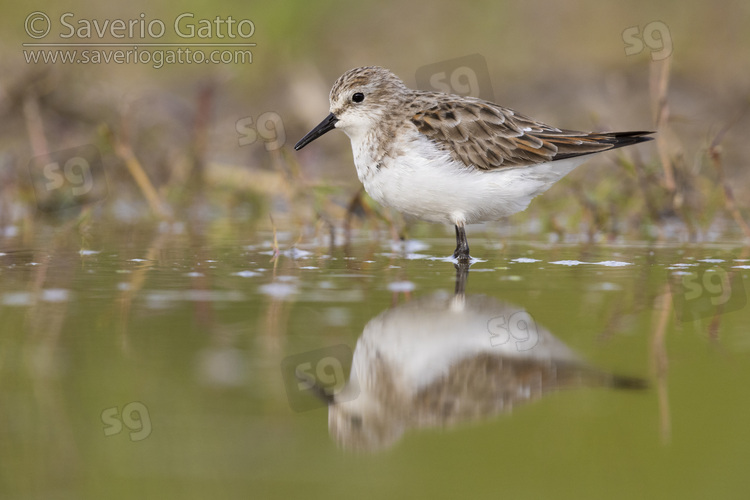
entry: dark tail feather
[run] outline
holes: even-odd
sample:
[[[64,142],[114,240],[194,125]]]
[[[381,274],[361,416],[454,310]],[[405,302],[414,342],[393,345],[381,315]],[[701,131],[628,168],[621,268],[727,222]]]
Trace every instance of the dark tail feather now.
[[[600,142],[612,144],[611,149],[627,146],[643,142],[649,141],[654,139],[654,137],[649,137],[650,134],[654,134],[656,132],[648,131],[631,131],[627,132],[623,132],[601,133],[602,136],[606,138]]]
[[[636,377],[613,375],[611,376],[610,385],[611,387],[616,389],[635,390],[641,390],[649,388],[648,382],[644,379]]]
[[[597,153],[652,140],[655,139],[648,135],[656,133],[651,131],[630,131],[626,132],[603,132],[577,136],[569,135],[559,140],[551,141],[560,147],[563,142],[568,143],[577,139],[585,141],[584,144],[579,143],[572,148],[567,148],[568,152],[563,150],[554,156],[554,160],[558,160],[591,154]]]

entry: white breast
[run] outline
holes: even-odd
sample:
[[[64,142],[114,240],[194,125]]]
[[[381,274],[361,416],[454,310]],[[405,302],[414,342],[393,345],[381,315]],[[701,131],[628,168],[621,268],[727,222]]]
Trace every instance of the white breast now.
[[[415,130],[400,137],[400,143],[395,145],[392,151],[401,151],[394,156],[384,156],[380,162],[375,160],[377,150],[366,140],[352,141],[355,163],[359,177],[369,195],[379,203],[393,208],[406,215],[432,222],[456,224],[468,224],[499,219],[524,210],[534,197],[546,191],[549,187],[584,161],[587,157],[580,157],[541,164],[488,171],[468,167],[455,161],[432,141]]]
[[[528,314],[525,310],[512,304],[499,302],[492,298],[481,296],[468,296],[460,306],[453,306],[452,297],[446,294],[436,293],[421,298],[382,313],[368,322],[357,344],[354,355],[359,375],[365,378],[372,371],[368,368],[379,359],[385,363],[391,375],[399,381],[401,391],[412,393],[431,383],[438,377],[445,375],[458,360],[473,358],[481,353],[510,358],[523,359],[576,360],[577,355],[547,330],[531,320],[524,330],[517,330],[513,318],[520,314]],[[514,337],[508,336],[503,343],[493,341],[493,330],[489,325],[503,317],[509,332],[513,333]],[[378,381],[362,379],[363,387]],[[518,341],[523,336],[529,340]]]

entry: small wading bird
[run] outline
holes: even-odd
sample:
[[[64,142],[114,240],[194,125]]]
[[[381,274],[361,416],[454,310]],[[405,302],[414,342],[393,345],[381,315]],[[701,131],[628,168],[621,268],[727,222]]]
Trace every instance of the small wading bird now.
[[[648,386],[641,378],[616,375],[591,366],[547,329],[535,322],[533,317],[522,307],[481,295],[448,294],[437,292],[389,309],[369,321],[356,344],[349,381],[340,390],[331,392],[320,381],[302,372],[295,373],[298,379],[314,389],[312,393],[328,403],[330,435],[345,449],[368,452],[379,451],[393,446],[409,430],[432,428],[452,428],[462,424],[494,418],[560,389],[591,388],[640,390]]]
[[[490,102],[475,98],[428,91],[411,90],[393,73],[381,67],[370,66],[353,69],[343,74],[334,84],[330,92],[330,114],[295,145],[297,151],[335,127],[342,130],[350,137],[358,177],[373,199],[406,215],[428,221],[455,225],[457,244],[454,256],[461,264],[471,262],[465,230],[465,224],[496,220],[526,209],[532,199],[545,191],[593,154],[650,140],[646,131],[588,133],[555,128]]]

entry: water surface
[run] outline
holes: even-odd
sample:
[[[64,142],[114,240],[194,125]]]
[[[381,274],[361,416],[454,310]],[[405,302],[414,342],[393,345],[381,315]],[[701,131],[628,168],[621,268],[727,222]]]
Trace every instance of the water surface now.
[[[552,245],[519,241],[492,244],[472,236],[472,253],[480,259],[471,267],[463,294],[456,296],[456,269],[445,257],[453,250],[450,239],[428,238],[398,246],[362,233],[346,248],[295,244],[292,235],[281,235],[276,258],[270,233],[237,240],[218,229],[201,232],[150,229],[94,230],[86,237],[52,228],[32,241],[6,240],[0,251],[0,382],[0,456],[3,498],[320,498],[493,497],[527,498],[740,497],[749,490],[750,435],[747,384],[750,377],[747,295],[750,254],[742,245],[662,246],[639,244],[612,246]],[[351,378],[352,355],[361,372],[357,387]]]

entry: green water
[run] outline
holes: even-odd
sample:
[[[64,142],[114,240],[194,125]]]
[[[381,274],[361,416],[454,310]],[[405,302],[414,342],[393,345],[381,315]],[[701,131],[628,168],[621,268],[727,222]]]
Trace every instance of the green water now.
[[[472,254],[483,259],[470,269],[460,320],[470,322],[472,303],[493,310],[526,312],[512,340],[532,326],[547,335],[590,373],[643,378],[646,389],[614,389],[607,383],[579,382],[564,390],[551,383],[535,401],[518,400],[500,409],[480,411],[478,399],[452,401],[475,416],[446,421],[447,406],[440,406],[420,423],[413,419],[394,434],[392,416],[407,420],[421,411],[403,399],[382,411],[378,425],[388,430],[365,450],[353,451],[329,432],[328,410],[296,376],[306,370],[337,391],[348,381],[351,357],[364,330],[399,320],[398,342],[407,342],[442,382],[456,374],[440,367],[439,338],[462,342],[450,322],[456,275],[453,265],[438,258],[452,252],[451,239],[425,239],[404,254],[364,233],[347,250],[305,245],[291,252],[292,238],[280,235],[281,256],[272,263],[271,234],[231,240],[220,231],[161,233],[156,229],[92,229],[85,235],[48,228],[30,241],[8,241],[0,250],[0,386],[0,490],[2,498],[578,498],[744,498],[750,488],[750,400],[747,387],[750,376],[747,295],[750,258],[743,246],[730,244],[691,247],[549,245],[515,242],[492,246],[471,234]],[[481,369],[475,368],[463,389],[480,387]],[[339,362],[315,372],[322,359]]]

